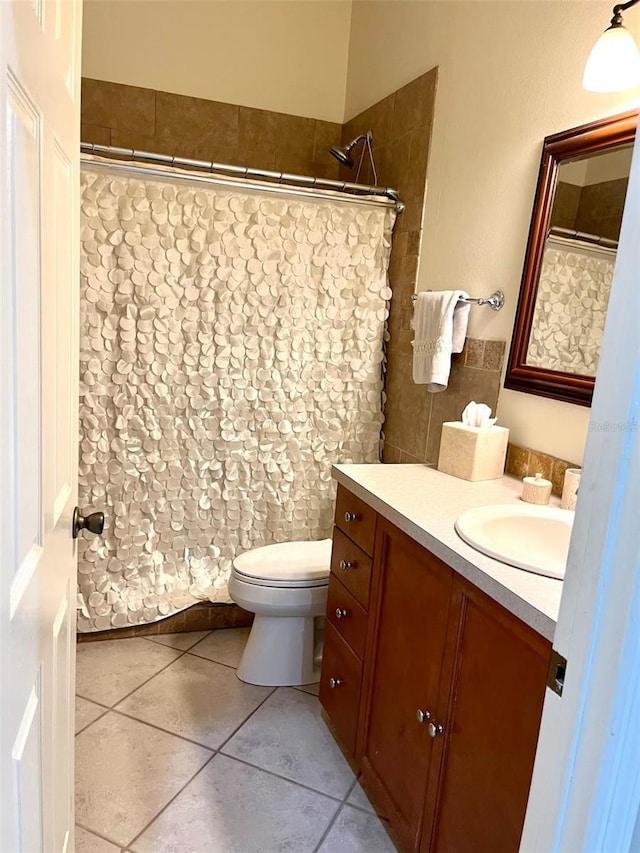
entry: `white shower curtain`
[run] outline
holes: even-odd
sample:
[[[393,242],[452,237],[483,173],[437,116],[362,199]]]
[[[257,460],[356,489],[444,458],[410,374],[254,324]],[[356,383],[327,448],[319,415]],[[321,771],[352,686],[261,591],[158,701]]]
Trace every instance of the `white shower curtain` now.
[[[603,247],[577,243],[559,236],[549,235],[544,252],[536,299],[529,346],[526,361],[528,365],[575,374],[595,377],[599,361],[601,344],[615,265],[615,250]]]
[[[92,631],[153,621],[201,600],[228,601],[227,581],[235,554],[264,544],[293,539],[317,539],[330,535],[334,494],[330,471],[333,462],[377,462],[381,424],[383,338],[389,296],[387,271],[394,212],[388,208],[217,187],[173,175],[167,179],[116,171],[91,163],[82,168],[80,507],[105,511],[105,535],[79,539],[79,631]]]

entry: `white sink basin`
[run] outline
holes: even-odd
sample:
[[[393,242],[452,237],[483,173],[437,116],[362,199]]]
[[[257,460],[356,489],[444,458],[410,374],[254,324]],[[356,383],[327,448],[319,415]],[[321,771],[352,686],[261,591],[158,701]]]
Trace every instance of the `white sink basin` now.
[[[455,528],[459,536],[477,550],[511,566],[561,580],[564,576],[574,516],[574,511],[547,506],[538,506],[525,503],[508,504],[478,507],[465,512],[455,521]]]

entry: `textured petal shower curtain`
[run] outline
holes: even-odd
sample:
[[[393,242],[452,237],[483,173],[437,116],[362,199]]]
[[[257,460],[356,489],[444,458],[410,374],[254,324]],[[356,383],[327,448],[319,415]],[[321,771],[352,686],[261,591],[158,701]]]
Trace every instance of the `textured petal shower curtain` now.
[[[389,294],[387,271],[394,212],[387,208],[218,187],[174,174],[165,179],[88,164],[82,168],[80,471],[80,507],[105,510],[105,536],[79,539],[79,631],[90,631],[154,621],[200,600],[228,601],[227,581],[236,553],[273,542],[330,536],[335,490],[329,471],[333,462],[377,462],[381,424],[383,340]]]
[[[563,238],[549,235],[545,247],[536,298],[526,364],[573,374],[596,377],[615,263],[615,251],[601,246],[567,244]]]

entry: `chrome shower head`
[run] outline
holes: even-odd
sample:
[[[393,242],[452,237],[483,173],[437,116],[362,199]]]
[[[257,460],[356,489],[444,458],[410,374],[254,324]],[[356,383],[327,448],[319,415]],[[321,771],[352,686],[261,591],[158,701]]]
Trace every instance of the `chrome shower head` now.
[[[361,134],[345,146],[330,146],[329,153],[340,163],[352,169],[355,164],[350,152],[361,142],[363,143],[355,181],[357,184],[360,173],[365,152],[365,149],[369,153],[374,181],[377,185],[377,175],[373,156],[372,145],[373,133],[371,129],[364,134]]]
[[[354,164],[349,152],[350,150],[349,146],[339,147],[333,146],[329,148],[329,153],[342,164],[352,168]]]

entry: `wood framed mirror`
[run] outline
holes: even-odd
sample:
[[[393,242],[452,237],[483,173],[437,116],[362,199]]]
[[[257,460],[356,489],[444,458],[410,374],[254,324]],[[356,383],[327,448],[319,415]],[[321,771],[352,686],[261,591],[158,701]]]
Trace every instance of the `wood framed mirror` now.
[[[545,138],[531,223],[512,343],[505,381],[506,388],[589,406],[592,397],[625,197],[633,146],[638,120],[638,111],[631,111],[553,135]]]

